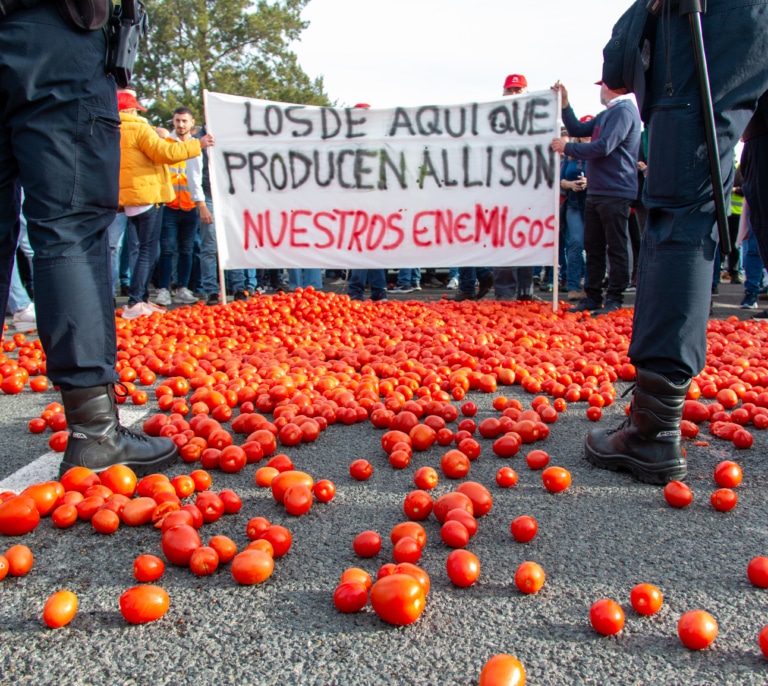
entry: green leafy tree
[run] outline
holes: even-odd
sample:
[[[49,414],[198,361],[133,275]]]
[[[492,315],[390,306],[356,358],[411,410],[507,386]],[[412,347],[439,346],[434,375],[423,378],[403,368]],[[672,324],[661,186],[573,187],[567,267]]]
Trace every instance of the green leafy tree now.
[[[164,121],[169,121],[175,108],[183,104],[192,110],[200,122],[203,118],[203,89],[238,95],[285,102],[318,105],[331,104],[324,91],[322,77],[312,79],[303,71],[289,46],[309,24],[299,16],[309,0],[188,0],[145,0],[150,20],[149,36],[142,42],[134,76],[141,97],[153,101],[149,112]]]

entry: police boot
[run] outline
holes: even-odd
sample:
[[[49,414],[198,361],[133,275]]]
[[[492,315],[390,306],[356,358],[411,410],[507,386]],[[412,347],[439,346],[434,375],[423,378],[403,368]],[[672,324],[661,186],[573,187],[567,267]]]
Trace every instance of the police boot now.
[[[671,481],[684,479],[688,470],[680,443],[680,428],[685,400],[690,384],[690,380],[681,385],[674,384],[662,375],[646,370],[638,369],[635,388],[628,416],[620,426],[614,429],[596,429],[589,432],[585,442],[585,458],[596,467],[615,471],[622,470],[630,471],[637,480],[652,484],[665,484]]]
[[[178,454],[175,444],[170,439],[151,437],[134,432],[120,425],[117,409],[114,386],[108,385],[64,391],[60,391],[70,434],[60,468],[60,476],[72,467],[81,466],[99,472],[115,464],[127,465],[139,475],[157,471],[174,461]]]

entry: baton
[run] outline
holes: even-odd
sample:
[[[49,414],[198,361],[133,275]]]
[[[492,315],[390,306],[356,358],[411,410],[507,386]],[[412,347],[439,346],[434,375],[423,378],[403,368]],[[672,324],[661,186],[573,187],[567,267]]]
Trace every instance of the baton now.
[[[680,0],[680,16],[688,15],[691,31],[701,99],[701,103],[704,116],[705,133],[711,177],[712,181],[721,254],[725,255],[731,252],[731,243],[727,225],[725,200],[713,108],[708,71],[704,48],[700,15],[706,11],[706,0]]]

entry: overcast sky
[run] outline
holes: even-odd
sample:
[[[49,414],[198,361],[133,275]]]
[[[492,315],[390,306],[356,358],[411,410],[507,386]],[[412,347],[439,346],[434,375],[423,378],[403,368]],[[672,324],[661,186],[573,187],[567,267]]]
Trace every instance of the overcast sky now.
[[[613,24],[630,4],[630,0],[374,0],[311,0],[302,15],[311,24],[294,47],[303,70],[312,77],[323,76],[326,93],[341,106],[365,102],[377,107],[459,103],[500,97],[505,76],[513,72],[526,75],[530,90],[548,89],[558,78],[568,87],[572,103],[578,116],[599,111],[599,87],[592,85],[601,77],[602,49],[610,36]]]

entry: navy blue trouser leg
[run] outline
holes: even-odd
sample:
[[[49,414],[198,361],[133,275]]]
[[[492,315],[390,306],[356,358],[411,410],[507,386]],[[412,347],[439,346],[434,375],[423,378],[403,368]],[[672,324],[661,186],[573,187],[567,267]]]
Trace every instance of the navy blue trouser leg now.
[[[120,132],[114,81],[104,73],[105,35],[100,31],[78,33],[65,24],[53,3],[43,3],[32,8],[17,11],[0,23],[0,266],[0,308],[6,307],[8,262],[17,242],[13,229],[18,217],[17,182],[25,191],[24,209],[34,256],[36,312],[41,341],[46,352],[48,377],[63,389],[104,385],[115,381],[116,340],[107,230],[115,215],[118,198]]]
[[[678,382],[699,373],[706,360],[706,335],[716,238],[714,206],[689,21],[672,10],[669,26],[670,55],[665,55],[665,41],[657,41],[653,58],[655,64],[646,97],[649,116],[649,160],[643,201],[650,212],[642,238],[637,279],[637,288],[632,341],[628,353],[636,366],[660,373]],[[757,105],[758,98],[768,89],[768,1],[721,0],[710,3],[702,21],[725,189],[731,188],[733,149]],[[666,64],[670,64],[671,78],[667,79]]]

